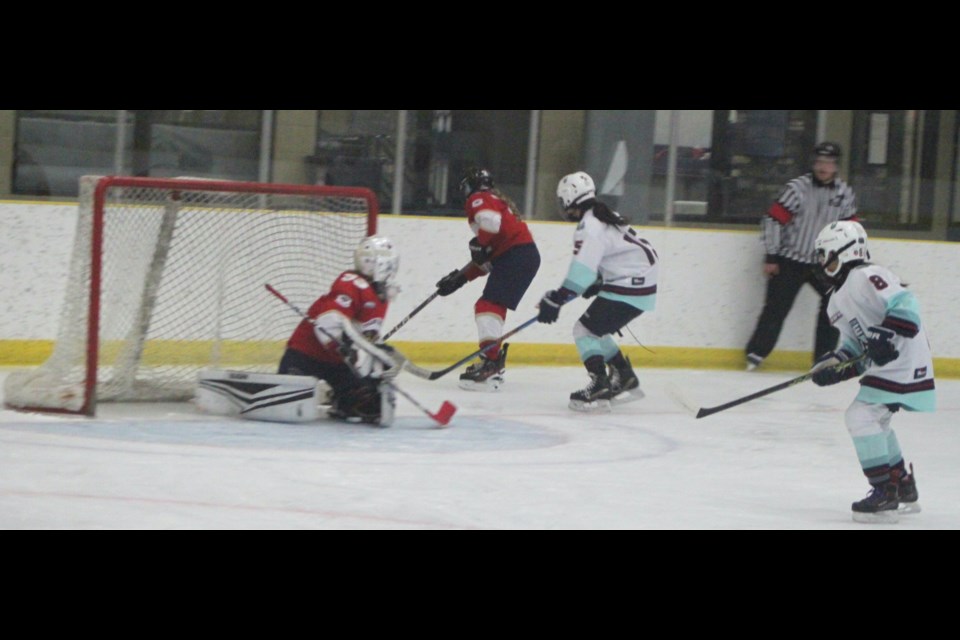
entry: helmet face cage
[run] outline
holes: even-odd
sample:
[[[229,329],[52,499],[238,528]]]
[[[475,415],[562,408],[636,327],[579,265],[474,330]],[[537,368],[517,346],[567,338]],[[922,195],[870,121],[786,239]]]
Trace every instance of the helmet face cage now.
[[[375,286],[380,285],[378,291],[391,285],[396,277],[399,266],[399,254],[392,241],[383,236],[370,236],[362,241],[355,252],[355,266],[358,271],[372,281]]]
[[[838,221],[829,225],[822,230],[815,241],[815,248],[817,260],[827,275],[834,276],[840,271],[843,265],[851,262],[868,260],[870,257],[868,249],[866,232],[860,224],[854,221]]]
[[[492,176],[487,169],[482,168],[470,167],[465,173],[459,184],[460,191],[463,197],[466,198],[476,191],[493,189],[494,185]]]

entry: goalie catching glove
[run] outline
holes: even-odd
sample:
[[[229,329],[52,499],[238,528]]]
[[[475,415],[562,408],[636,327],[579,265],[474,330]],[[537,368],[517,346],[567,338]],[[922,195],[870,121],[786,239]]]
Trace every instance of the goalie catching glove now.
[[[329,342],[334,341],[341,356],[359,378],[367,378],[375,380],[392,381],[399,373],[406,359],[402,354],[393,347],[384,343],[372,343],[374,334],[365,335],[348,319],[335,312],[325,324],[332,325],[335,320],[342,332],[338,339],[332,331],[315,322],[314,326],[318,339]]]
[[[376,355],[363,349],[357,349],[355,366],[358,377],[389,381],[394,380],[401,371],[404,360],[403,356],[392,346],[382,343],[371,345],[380,352]]]
[[[393,347],[384,343],[373,343],[367,340],[357,341],[351,335],[350,353],[348,359],[358,378],[379,381],[392,382],[399,374],[405,361],[404,356]]]

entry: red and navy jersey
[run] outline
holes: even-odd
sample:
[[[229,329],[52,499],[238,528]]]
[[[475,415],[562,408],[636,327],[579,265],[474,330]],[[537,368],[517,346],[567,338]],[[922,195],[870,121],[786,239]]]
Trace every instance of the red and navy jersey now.
[[[379,298],[372,285],[364,276],[352,271],[346,271],[339,276],[328,293],[317,299],[309,308],[307,315],[321,327],[338,340],[343,340],[342,324],[344,317],[354,322],[362,333],[379,335],[389,305]],[[343,361],[334,342],[321,343],[311,322],[303,320],[294,331],[287,344],[287,348],[296,350],[310,357],[323,362],[338,363]]]
[[[505,200],[490,191],[479,191],[470,195],[465,201],[465,209],[469,225],[482,247],[492,247],[491,260],[496,258],[515,246],[535,243],[527,224],[515,214]],[[468,277],[472,275],[481,275],[468,273]]]

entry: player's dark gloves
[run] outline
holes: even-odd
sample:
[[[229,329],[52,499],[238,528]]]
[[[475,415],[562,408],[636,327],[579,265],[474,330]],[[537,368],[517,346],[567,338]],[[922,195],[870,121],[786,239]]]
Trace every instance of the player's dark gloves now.
[[[895,360],[899,356],[899,352],[894,346],[892,340],[895,334],[891,330],[878,326],[873,326],[868,329],[868,339],[866,349],[867,356],[878,366],[883,366]]]
[[[437,282],[436,286],[440,296],[446,296],[451,294],[463,286],[468,280],[465,274],[462,273],[458,270],[454,270]]]
[[[541,300],[539,306],[538,321],[542,323],[549,324],[556,322],[558,318],[560,307],[576,295],[572,292],[564,288],[559,288],[561,289],[548,291]]]
[[[469,245],[472,262],[478,266],[482,266],[489,261],[493,248],[482,246],[477,238],[475,237],[470,240]]]
[[[581,294],[583,298],[588,299],[597,295],[600,291],[603,284],[602,278],[599,278],[592,284]]]
[[[856,366],[852,365],[842,368],[837,368],[837,365],[848,359],[846,352],[839,354],[834,351],[823,356],[815,363],[815,367],[822,364],[822,368],[816,370],[811,379],[817,386],[826,386],[833,385],[856,376],[858,372]]]

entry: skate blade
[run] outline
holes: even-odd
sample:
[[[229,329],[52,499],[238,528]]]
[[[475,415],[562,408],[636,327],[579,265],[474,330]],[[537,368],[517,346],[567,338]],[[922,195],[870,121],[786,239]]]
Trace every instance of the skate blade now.
[[[611,404],[610,400],[599,400],[591,402],[587,402],[576,400],[571,400],[568,406],[571,410],[588,413],[607,412],[611,411]]]
[[[482,392],[498,392],[504,381],[502,378],[490,378],[486,380],[479,382],[471,380],[461,379],[458,383],[459,388],[464,390]]]
[[[641,389],[637,388],[628,391],[622,392],[613,398],[610,402],[614,405],[619,405],[643,399],[645,397],[645,393]]]
[[[921,511],[921,507],[918,501],[911,503],[900,503],[898,510],[898,514],[904,515],[908,515],[922,512]]]
[[[852,512],[853,521],[860,523],[873,524],[894,524],[899,523],[898,512],[894,510],[889,510],[872,513]]]

